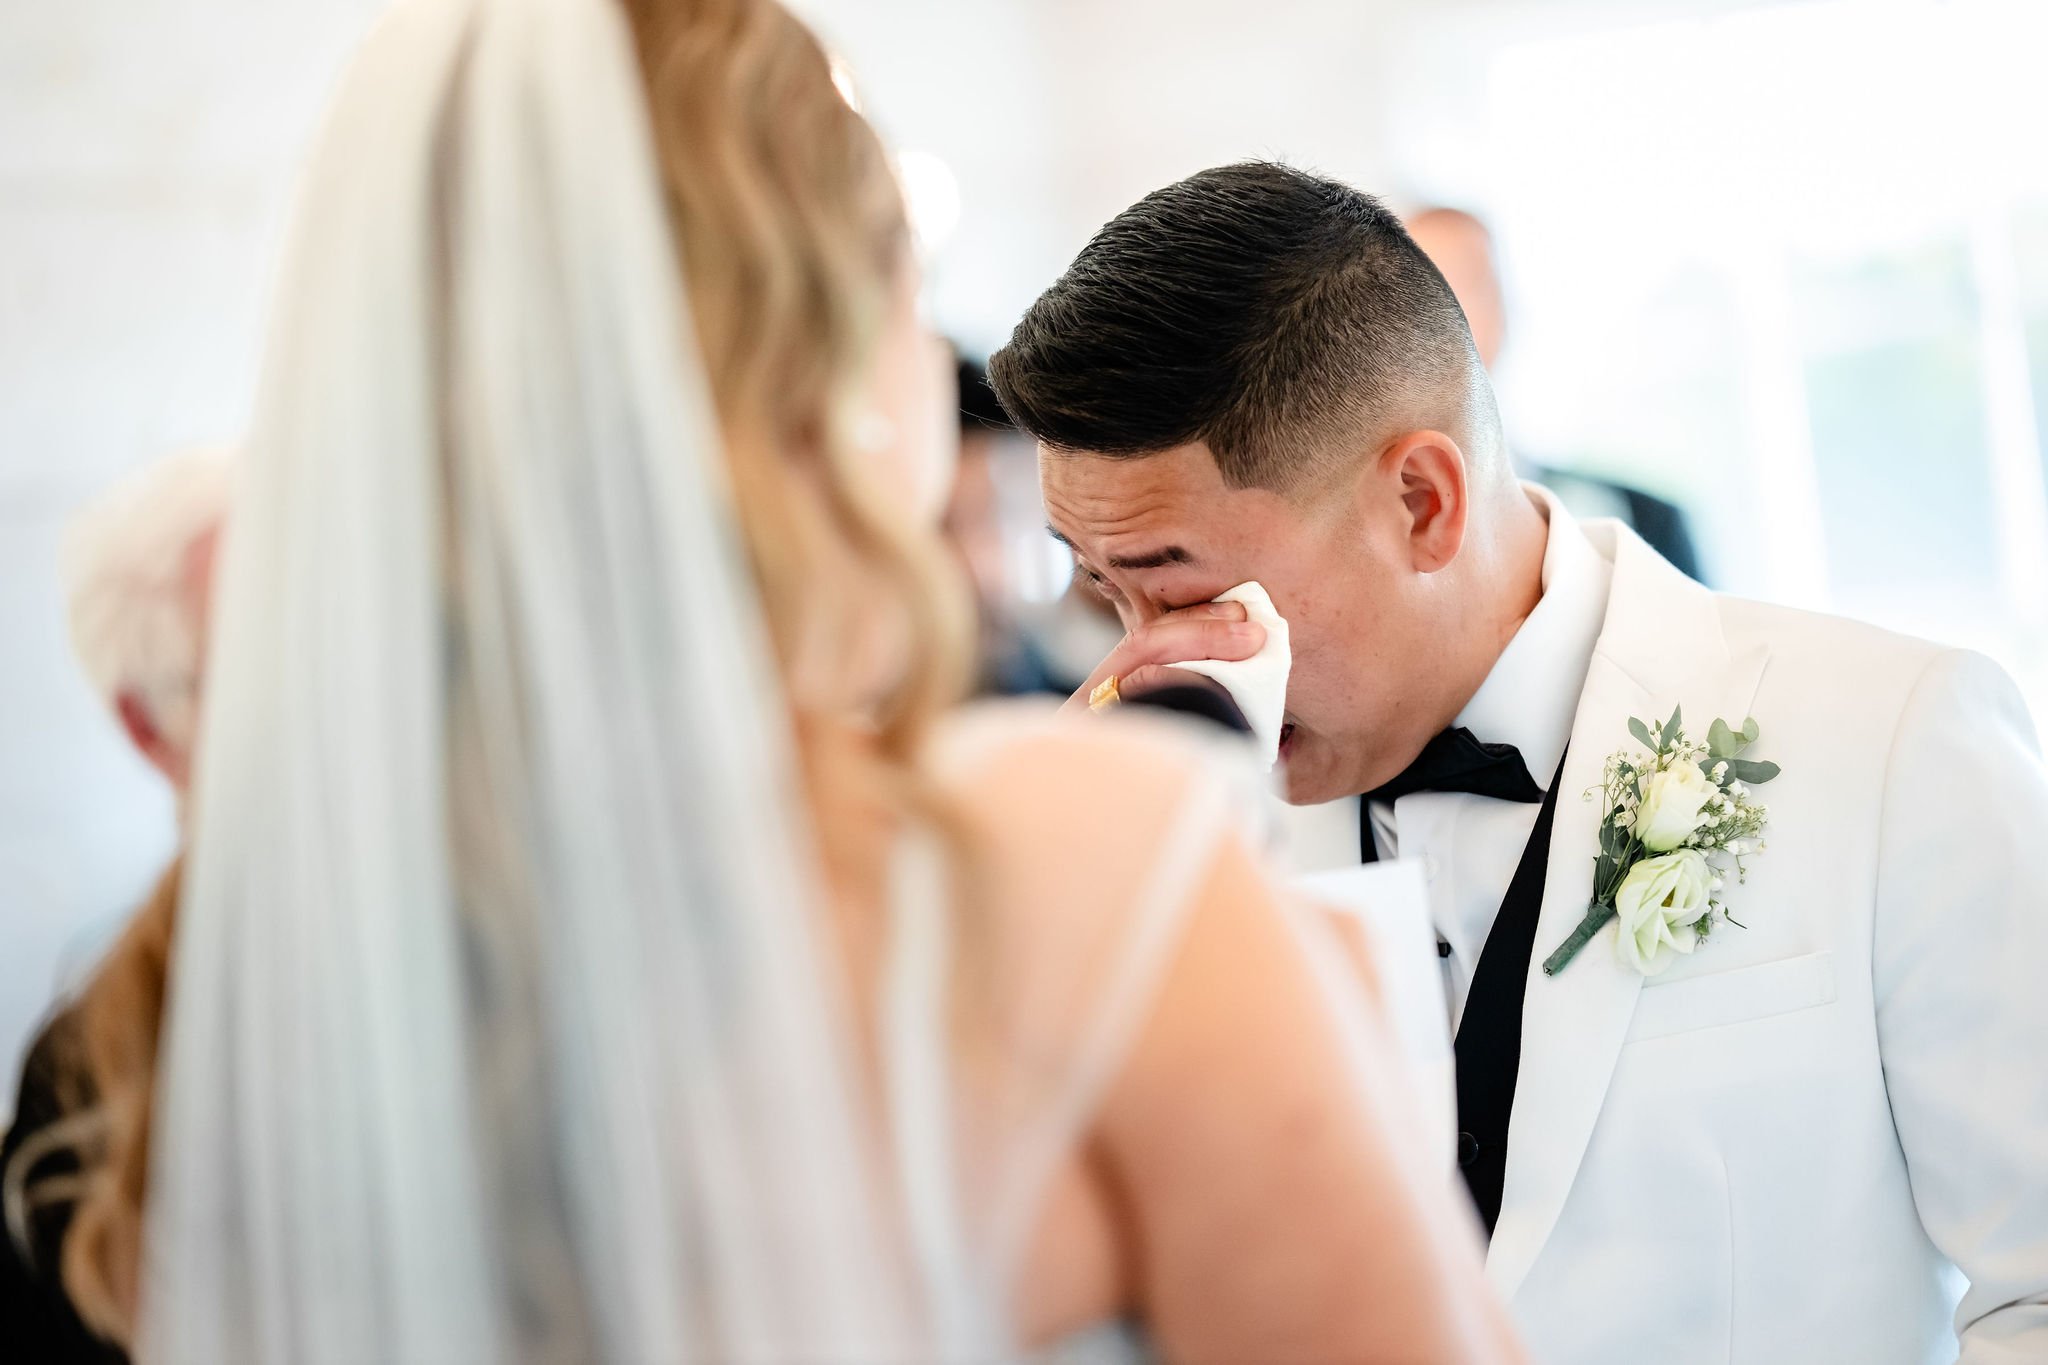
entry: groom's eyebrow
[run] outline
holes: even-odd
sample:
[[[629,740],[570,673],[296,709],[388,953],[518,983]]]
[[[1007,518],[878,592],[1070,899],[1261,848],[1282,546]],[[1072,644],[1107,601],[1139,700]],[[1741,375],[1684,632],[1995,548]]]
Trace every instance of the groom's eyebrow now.
[[[1131,571],[1195,563],[1195,556],[1179,545],[1169,545],[1158,550],[1136,555],[1111,555],[1107,561],[1109,567]],[[1051,537],[1071,550],[1075,548],[1071,540],[1049,524],[1046,528]]]
[[[1179,564],[1192,564],[1195,556],[1183,548],[1176,545],[1139,555],[1111,555],[1108,560],[1109,567],[1127,570],[1145,570]]]

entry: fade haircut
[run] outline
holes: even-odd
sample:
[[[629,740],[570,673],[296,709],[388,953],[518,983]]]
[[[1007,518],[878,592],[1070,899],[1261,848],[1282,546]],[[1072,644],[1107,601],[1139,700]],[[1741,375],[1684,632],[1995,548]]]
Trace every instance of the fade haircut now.
[[[989,366],[993,385],[1017,425],[1053,451],[1134,458],[1205,441],[1228,485],[1290,491],[1371,453],[1378,441],[1407,429],[1444,428],[1483,461],[1499,445],[1498,420],[1464,315],[1444,279],[1394,216],[1372,197],[1328,178],[1265,161],[1209,169],[1149,195],[1108,223],[1025,315]]]

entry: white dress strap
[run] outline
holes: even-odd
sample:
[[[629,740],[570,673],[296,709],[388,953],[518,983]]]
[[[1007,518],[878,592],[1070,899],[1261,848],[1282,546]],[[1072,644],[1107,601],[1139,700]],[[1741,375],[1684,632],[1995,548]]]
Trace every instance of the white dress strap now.
[[[880,1006],[884,1085],[911,1255],[934,1319],[934,1335],[943,1359],[995,1359],[1003,1349],[992,1302],[975,1268],[959,1194],[945,1003],[953,948],[942,856],[930,833],[919,829],[902,840],[892,871],[888,949]]]
[[[892,869],[888,944],[878,1008],[885,1092],[908,1236],[946,1358],[981,1361],[1015,1357],[1007,1318],[1017,1274],[1056,1174],[1085,1130],[1146,1017],[1220,833],[1232,823],[1232,789],[1198,767],[1155,842],[1150,866],[1103,894],[1103,905],[1068,908],[1095,918],[1107,931],[1090,942],[1085,963],[1046,961],[1029,969],[1006,957],[995,970],[1048,972],[1065,968],[1092,984],[1053,1032],[1059,1041],[1050,1055],[1034,1054],[1030,1104],[1020,1113],[1004,1115],[999,1125],[971,1124],[978,1137],[969,1175],[958,1144],[964,1121],[989,1117],[961,1112],[985,1093],[962,1084],[963,1067],[951,989],[959,974],[951,885],[942,851],[928,831],[905,836]],[[1011,980],[1003,984],[1024,994],[1035,983]]]
[[[1229,820],[1229,792],[1220,781],[1202,780],[1193,787],[1160,844],[1158,856],[1128,914],[1119,954],[1103,981],[1106,986],[1077,1035],[1064,1080],[1050,1103],[1020,1137],[995,1192],[989,1249],[996,1283],[1008,1287],[1019,1269],[1053,1176],[1085,1129],[1150,1010],[1158,984],[1177,944],[1200,878],[1209,870],[1217,837]]]

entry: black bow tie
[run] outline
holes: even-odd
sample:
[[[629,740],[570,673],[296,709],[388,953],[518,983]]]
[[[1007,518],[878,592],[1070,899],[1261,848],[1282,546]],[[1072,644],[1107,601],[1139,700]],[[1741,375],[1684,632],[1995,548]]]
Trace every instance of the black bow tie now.
[[[1475,794],[1502,800],[1531,804],[1541,802],[1545,793],[1533,780],[1519,751],[1513,745],[1481,742],[1466,728],[1454,728],[1433,737],[1410,766],[1387,783],[1363,795],[1364,804],[1395,801],[1403,796],[1425,791]]]

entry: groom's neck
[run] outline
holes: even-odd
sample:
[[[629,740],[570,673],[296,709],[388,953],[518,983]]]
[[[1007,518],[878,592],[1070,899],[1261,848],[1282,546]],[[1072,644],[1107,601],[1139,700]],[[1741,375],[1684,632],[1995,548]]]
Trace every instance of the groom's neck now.
[[[1475,507],[1476,531],[1482,536],[1472,585],[1473,602],[1465,652],[1446,724],[1463,710],[1484,683],[1508,645],[1543,596],[1543,567],[1548,541],[1547,513],[1516,483],[1481,507]]]

